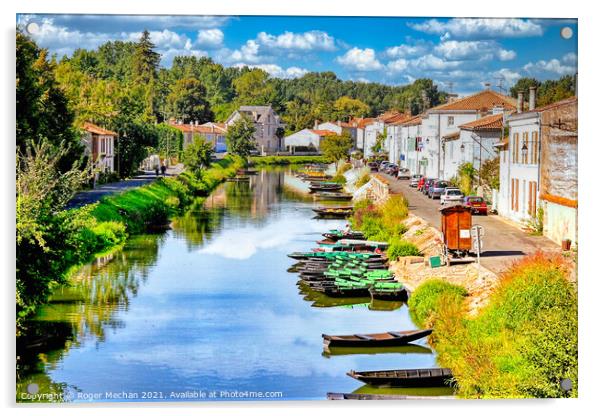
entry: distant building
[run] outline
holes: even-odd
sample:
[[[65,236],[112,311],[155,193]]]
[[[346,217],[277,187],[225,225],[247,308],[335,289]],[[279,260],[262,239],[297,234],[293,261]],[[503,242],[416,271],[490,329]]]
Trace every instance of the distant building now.
[[[367,126],[376,120],[375,118],[352,118],[348,123],[355,131],[355,141],[354,148],[364,151],[365,145],[365,130]]]
[[[102,172],[115,172],[115,167],[114,159],[115,153],[114,149],[115,141],[119,134],[103,128],[92,123],[86,122],[83,126],[84,135],[82,139],[85,149],[85,154],[89,156],[95,168],[99,169]]]
[[[325,137],[339,134],[337,132],[329,130],[303,129],[284,138],[284,149],[292,153],[305,152],[320,152],[321,143]]]
[[[281,140],[277,135],[277,129],[286,127],[270,105],[266,106],[242,106],[237,110],[233,112],[225,123],[228,127],[238,120],[244,115],[254,122],[255,130],[255,138],[257,145],[257,149],[263,154],[276,152],[281,150],[282,146]]]
[[[400,156],[400,167],[409,169],[412,174],[425,174],[426,165],[422,159],[422,152],[423,146],[421,134],[423,113],[400,123],[401,133]]]
[[[227,129],[225,123],[208,122],[200,125],[192,122],[187,124],[172,121],[168,124],[172,127],[176,128],[182,132],[184,137],[183,142],[183,148],[186,148],[189,144],[193,142],[194,136],[198,135],[205,138],[209,142],[213,144],[215,152],[226,152],[226,139]]]

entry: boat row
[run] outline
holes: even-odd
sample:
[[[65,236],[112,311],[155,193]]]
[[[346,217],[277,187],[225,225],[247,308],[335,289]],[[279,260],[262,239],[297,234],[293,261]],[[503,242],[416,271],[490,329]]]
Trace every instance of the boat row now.
[[[340,219],[350,217],[353,213],[353,206],[339,206],[335,207],[323,206],[321,207],[311,209],[316,213],[318,218],[325,218]]]

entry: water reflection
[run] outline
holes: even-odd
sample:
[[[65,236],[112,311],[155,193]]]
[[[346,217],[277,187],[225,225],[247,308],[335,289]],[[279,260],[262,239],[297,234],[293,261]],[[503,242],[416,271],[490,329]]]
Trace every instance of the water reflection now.
[[[249,183],[226,183],[207,199],[197,201],[190,211],[173,221],[172,229],[164,233],[141,236],[131,239],[121,251],[82,269],[73,286],[60,289],[29,323],[26,335],[19,340],[18,391],[23,392],[29,383],[38,383],[41,392],[84,393],[198,390],[281,391],[284,399],[324,399],[326,391],[353,391],[359,383],[344,374],[350,369],[433,367],[434,359],[424,340],[413,347],[385,354],[357,353],[323,354],[321,333],[367,333],[414,328],[404,303],[373,301],[369,298],[331,299],[296,285],[296,277],[286,271],[295,262],[285,255],[290,252],[307,250],[328,229],[343,225],[342,221],[312,221],[311,203],[284,184],[288,175],[281,171],[265,171],[253,177]]]

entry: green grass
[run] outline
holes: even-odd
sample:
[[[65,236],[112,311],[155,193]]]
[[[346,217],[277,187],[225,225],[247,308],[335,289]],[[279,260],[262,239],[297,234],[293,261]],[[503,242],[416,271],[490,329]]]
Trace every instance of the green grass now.
[[[489,304],[474,317],[469,317],[459,296],[461,288],[439,281],[428,281],[422,284],[411,297],[408,304],[412,317],[418,325],[433,327],[434,331],[432,340],[437,351],[440,365],[451,368],[458,385],[458,394],[463,397],[476,398],[577,397],[577,296],[575,288],[566,278],[568,274],[566,264],[560,256],[551,257],[538,253],[512,265],[503,275],[500,283],[492,295]],[[564,378],[572,379],[573,390],[567,394],[560,387],[560,381]]]
[[[329,163],[323,156],[254,156],[249,158],[250,165],[254,166],[277,165],[293,165],[298,164],[321,163]]]
[[[367,239],[387,242],[391,244],[395,243],[399,246],[403,236],[407,229],[403,222],[407,217],[409,212],[406,200],[400,195],[391,195],[387,201],[381,206],[377,206],[367,199],[358,201],[354,206],[354,213],[351,219],[351,223],[354,229],[362,231]],[[403,247],[411,247],[407,245]]]

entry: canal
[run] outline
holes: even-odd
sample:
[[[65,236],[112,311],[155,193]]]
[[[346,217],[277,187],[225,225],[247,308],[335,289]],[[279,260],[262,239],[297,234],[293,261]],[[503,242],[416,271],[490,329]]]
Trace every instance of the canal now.
[[[366,392],[389,393],[393,390],[370,389],[345,374],[350,370],[435,367],[437,358],[424,339],[411,346],[382,351],[356,350],[351,354],[323,354],[321,334],[364,333],[414,329],[405,304],[393,302],[371,302],[369,298],[331,300],[299,286],[297,275],[286,270],[295,263],[286,253],[311,250],[324,231],[344,226],[343,220],[313,220],[312,207],[319,204],[299,189],[298,182],[288,169],[261,170],[247,183],[225,182],[207,199],[196,204],[184,215],[174,219],[170,230],[160,233],[135,236],[117,253],[97,260],[77,271],[74,285],[58,289],[51,300],[27,324],[27,332],[17,340],[17,401],[27,401],[32,393],[51,394],[46,400],[88,401],[135,400],[241,400],[259,398],[286,400],[325,399],[327,392]],[[395,389],[394,393],[429,395],[451,394],[447,389]]]

